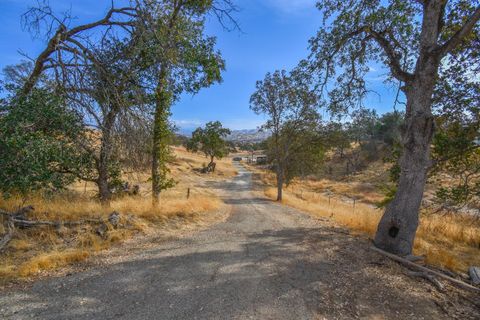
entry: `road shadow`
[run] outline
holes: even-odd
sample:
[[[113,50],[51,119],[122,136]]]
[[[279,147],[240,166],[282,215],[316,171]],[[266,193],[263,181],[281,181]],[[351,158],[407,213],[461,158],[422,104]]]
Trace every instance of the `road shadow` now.
[[[224,203],[232,205],[236,205],[255,204],[271,204],[276,203],[268,198],[254,197],[255,196],[247,198],[242,198],[234,199],[229,197],[223,199]]]
[[[408,283],[399,283],[388,278],[378,276],[378,268],[385,269],[383,259],[368,252],[367,246],[352,238],[335,232],[334,228],[286,228],[281,230],[269,230],[243,235],[225,233],[224,237],[212,239],[206,234],[200,234],[202,246],[195,246],[196,240],[187,238],[142,253],[134,259],[69,277],[53,279],[37,282],[30,291],[14,294],[8,299],[4,296],[0,300],[5,318],[20,319],[30,318],[41,319],[235,319],[252,317],[256,319],[312,319],[314,314],[330,319],[374,318],[380,316],[392,319],[402,319],[418,317],[439,318],[433,301],[425,293],[422,297],[418,290],[412,290]],[[232,246],[228,246],[229,241],[239,245]]]

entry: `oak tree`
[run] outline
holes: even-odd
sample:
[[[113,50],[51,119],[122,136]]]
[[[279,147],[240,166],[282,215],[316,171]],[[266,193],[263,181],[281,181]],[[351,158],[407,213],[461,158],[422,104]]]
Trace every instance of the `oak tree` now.
[[[328,92],[328,101],[332,109],[339,112],[345,112],[360,101],[368,92],[365,79],[369,63],[379,63],[385,65],[389,72],[389,80],[399,83],[399,87],[406,98],[405,127],[402,136],[402,155],[399,163],[401,170],[396,195],[387,207],[378,227],[374,241],[375,245],[393,253],[406,255],[411,253],[419,219],[419,212],[428,171],[432,164],[430,153],[431,144],[434,133],[434,118],[432,110],[435,89],[444,74],[443,65],[459,65],[455,58],[461,56],[475,64],[478,50],[480,5],[478,0],[427,0],[405,1],[396,0],[380,1],[357,0],[353,1],[327,0],[317,2],[317,7],[322,11],[324,24],[310,43],[312,65],[319,73],[318,89],[323,92]]]
[[[212,173],[215,169],[215,158],[220,159],[229,154],[229,146],[225,138],[232,132],[228,129],[223,127],[219,121],[206,123],[205,128],[198,127],[192,134],[192,138],[187,142],[187,150],[195,152],[200,151],[210,158],[210,162],[207,168],[211,168]]]
[[[171,105],[179,99],[182,93],[196,94],[200,89],[221,81],[221,73],[224,68],[224,62],[220,54],[215,48],[216,38],[205,35],[205,16],[211,12],[217,12],[220,17],[224,14],[229,14],[233,7],[229,1],[196,1],[180,0],[148,1],[138,1],[137,11],[139,18],[134,34],[135,41],[141,44],[139,48],[139,58],[143,62],[145,75],[152,88],[155,106],[153,123],[152,144],[152,195],[153,203],[158,203],[161,190],[171,187],[173,181],[168,177],[169,141],[171,136],[169,118]],[[227,5],[220,12],[217,6],[219,2]]]
[[[272,158],[276,169],[277,189],[277,201],[281,201],[284,184],[294,176],[294,172],[298,172],[294,167],[295,157],[310,147],[312,142],[310,138],[319,121],[319,115],[317,111],[317,95],[311,91],[309,85],[300,69],[300,67],[288,74],[285,70],[268,73],[262,81],[257,81],[256,88],[250,99],[250,107],[255,113],[267,115],[269,119],[262,127],[273,134],[269,140]]]

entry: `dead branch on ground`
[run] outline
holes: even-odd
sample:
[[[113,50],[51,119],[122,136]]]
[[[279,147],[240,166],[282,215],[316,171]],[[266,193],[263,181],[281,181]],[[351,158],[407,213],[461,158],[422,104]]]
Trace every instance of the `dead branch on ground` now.
[[[465,282],[454,278],[435,270],[430,269],[426,267],[422,266],[408,260],[396,255],[385,251],[376,247],[372,246],[371,249],[385,256],[406,266],[420,270],[425,273],[434,275],[451,282],[461,288],[479,293],[480,293],[480,288],[476,287]]]
[[[48,226],[57,228],[66,227],[73,227],[88,224],[97,224],[106,226],[106,222],[109,222],[112,226],[116,228],[119,222],[120,217],[119,213],[115,212],[115,211],[111,213],[106,221],[102,219],[84,219],[76,221],[55,221],[33,220],[27,219],[27,214],[34,210],[33,206],[25,206],[14,212],[10,212],[0,209],[0,215],[6,217],[6,233],[0,241],[0,253],[12,239],[16,228],[26,228]]]

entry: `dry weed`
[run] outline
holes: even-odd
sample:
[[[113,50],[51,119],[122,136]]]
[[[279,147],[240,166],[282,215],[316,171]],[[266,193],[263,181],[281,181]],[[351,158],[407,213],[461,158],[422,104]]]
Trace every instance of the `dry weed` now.
[[[419,227],[414,246],[414,253],[420,255],[425,255],[427,263],[457,271],[465,272],[471,265],[480,265],[480,221],[470,216],[458,214],[450,214],[442,215],[422,212]],[[369,204],[369,196],[361,193],[350,194],[350,198],[337,194],[331,190],[341,190],[345,188],[344,183],[339,183],[338,188],[332,188],[332,180],[328,185],[328,191],[319,187],[324,181],[315,182],[310,180],[303,183],[297,182],[291,187],[285,189],[283,203],[318,216],[327,217],[352,230],[364,233],[373,238],[380,218],[383,212]],[[273,183],[272,174],[256,170],[257,180],[266,185],[265,195],[272,199],[276,199],[276,189],[272,187]],[[356,199],[355,204],[352,198]]]
[[[162,192],[160,204],[152,207],[149,177],[148,173],[137,172],[125,174],[124,178],[132,184],[140,185],[141,192],[140,196],[115,198],[107,209],[93,198],[97,188],[92,183],[75,183],[68,191],[48,198],[32,194],[27,200],[20,197],[0,198],[0,208],[9,211],[14,211],[26,205],[32,205],[35,209],[27,218],[35,220],[68,221],[78,221],[89,218],[107,218],[112,211],[120,212],[122,228],[116,229],[110,227],[105,238],[97,235],[94,226],[86,226],[75,229],[67,229],[60,232],[52,228],[38,228],[17,230],[14,238],[9,244],[0,264],[0,280],[31,276],[43,270],[50,270],[86,259],[94,252],[107,249],[112,245],[132,237],[136,232],[146,232],[164,225],[169,220],[176,217],[186,223],[196,221],[203,213],[216,210],[222,205],[218,197],[206,188],[202,188],[202,181],[234,176],[236,171],[229,160],[218,160],[215,174],[204,175],[195,170],[201,168],[206,159],[199,154],[191,154],[181,147],[173,147],[175,159],[171,166],[171,174],[177,183],[173,188]],[[190,195],[187,200],[187,192],[190,188]],[[0,229],[4,228],[1,222]],[[0,234],[6,231],[0,230]]]

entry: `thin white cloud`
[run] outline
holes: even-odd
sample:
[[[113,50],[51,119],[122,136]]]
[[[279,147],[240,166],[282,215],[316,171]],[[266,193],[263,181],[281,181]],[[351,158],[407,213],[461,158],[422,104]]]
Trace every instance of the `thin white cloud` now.
[[[175,125],[181,128],[190,128],[202,126],[204,123],[203,121],[195,119],[174,119],[172,120]]]
[[[388,75],[384,74],[383,75],[373,76],[367,76],[365,79],[365,80],[375,82],[383,82],[388,79]]]

